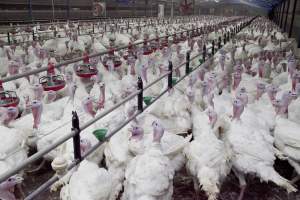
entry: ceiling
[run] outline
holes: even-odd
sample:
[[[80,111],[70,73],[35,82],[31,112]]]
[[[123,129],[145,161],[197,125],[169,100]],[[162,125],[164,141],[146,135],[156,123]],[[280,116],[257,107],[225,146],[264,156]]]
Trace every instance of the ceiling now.
[[[253,6],[265,9],[270,10],[275,6],[285,0],[194,0],[199,4],[207,2],[224,3],[240,3],[245,4],[251,6]],[[191,1],[193,0],[189,0]]]

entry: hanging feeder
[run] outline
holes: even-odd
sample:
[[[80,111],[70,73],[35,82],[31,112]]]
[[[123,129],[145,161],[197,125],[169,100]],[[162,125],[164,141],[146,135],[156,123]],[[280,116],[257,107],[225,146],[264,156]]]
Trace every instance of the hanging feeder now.
[[[169,38],[168,34],[162,42],[161,41],[160,49],[161,51],[164,47],[168,47],[168,36]]]
[[[49,63],[48,66],[47,76],[44,76],[39,79],[39,83],[43,86],[44,91],[58,91],[64,88],[66,83],[62,75],[56,75],[54,70],[54,66],[53,63]]]
[[[23,30],[27,33],[30,33],[34,30],[29,26],[28,26]]]
[[[114,50],[113,48],[109,51],[108,55],[103,58],[103,64],[105,68],[109,69],[109,66],[108,61],[112,61],[115,69],[120,67],[122,64],[122,62],[119,57],[114,54]]]
[[[180,42],[179,39],[178,40],[176,33],[173,37],[173,44],[178,44]]]
[[[149,43],[145,40],[144,39],[143,48],[143,55],[149,55],[153,53],[153,51],[150,45],[147,44]]]
[[[184,42],[186,39],[186,37],[183,32],[180,34],[180,38],[181,42]]]
[[[57,29],[56,28],[55,25],[52,25],[48,28],[53,31]]]
[[[94,75],[97,75],[98,73],[98,71],[96,65],[91,64],[89,58],[88,54],[86,53],[84,53],[84,56],[83,63],[78,65],[76,68],[76,75],[82,78],[90,78]]]
[[[17,107],[20,101],[20,100],[16,94],[16,92],[12,91],[4,91],[3,85],[1,80],[0,82],[0,107]]]
[[[150,41],[150,45],[151,47],[153,52],[157,51],[159,48],[159,38],[157,37],[156,39],[151,42]]]
[[[131,43],[130,44],[129,42],[128,49],[124,52],[123,57],[125,60],[128,60],[129,57],[132,57],[136,59],[137,57],[133,49],[133,47]]]

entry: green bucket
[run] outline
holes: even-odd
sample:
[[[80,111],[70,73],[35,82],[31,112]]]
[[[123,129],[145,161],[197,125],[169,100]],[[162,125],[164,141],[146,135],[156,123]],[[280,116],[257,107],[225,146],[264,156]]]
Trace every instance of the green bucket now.
[[[98,129],[94,131],[93,130],[93,135],[100,141],[104,141],[106,135],[108,131],[107,129]]]
[[[145,96],[144,98],[143,96],[143,100],[146,105],[150,105],[153,98],[154,97],[149,96]]]
[[[203,63],[203,59],[199,59],[199,63],[202,64]]]
[[[178,80],[178,78],[176,77],[172,77],[172,85],[175,85]]]

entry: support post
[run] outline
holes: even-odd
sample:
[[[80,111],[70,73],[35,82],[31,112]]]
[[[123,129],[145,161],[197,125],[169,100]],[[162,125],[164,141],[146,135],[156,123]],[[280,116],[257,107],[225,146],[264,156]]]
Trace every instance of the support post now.
[[[33,40],[35,40],[35,36],[34,29],[32,29],[32,34]]]
[[[214,55],[215,51],[215,41],[213,39],[212,44],[212,55]]]
[[[11,44],[10,35],[10,33],[8,31],[7,34],[8,44]]]
[[[190,73],[190,53],[189,50],[186,54],[186,70],[185,71],[187,75]]]
[[[168,87],[170,90],[173,86],[172,85],[172,78],[173,66],[172,61],[169,61],[169,65],[168,68],[169,72],[168,77]]]
[[[143,82],[141,77],[138,77],[138,81],[137,84],[138,88],[140,91],[138,95],[138,99],[137,97],[138,103],[137,101],[138,105],[138,110],[139,112],[143,112]]]
[[[76,111],[73,111],[72,114],[72,131],[75,131],[76,134],[73,137],[73,142],[74,154],[74,158],[77,160],[81,161],[82,159],[80,144],[80,132],[79,119]]]
[[[203,62],[205,62],[206,58],[206,45],[204,43],[203,48],[203,53],[202,51],[203,56],[202,54],[203,57]]]
[[[231,41],[230,40],[230,32],[227,32],[227,42]]]

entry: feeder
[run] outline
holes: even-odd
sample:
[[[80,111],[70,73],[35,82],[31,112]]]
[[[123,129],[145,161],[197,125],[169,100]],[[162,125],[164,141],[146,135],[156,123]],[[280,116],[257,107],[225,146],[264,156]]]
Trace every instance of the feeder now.
[[[105,68],[109,69],[108,61],[111,60],[113,62],[114,66],[115,69],[120,67],[122,64],[122,63],[119,57],[115,55],[114,54],[114,49],[111,49],[107,56],[106,55],[103,59],[103,64]]]
[[[53,31],[57,29],[56,28],[54,25],[51,25],[49,29]]]
[[[143,96],[143,100],[144,102],[147,106],[151,104],[151,102],[154,97],[149,96],[145,96],[144,98]]]
[[[146,40],[144,40],[143,47],[143,55],[149,55],[153,53],[153,51],[150,45],[148,45]]]
[[[186,39],[186,35],[185,37],[183,32],[182,31],[180,38],[181,42],[184,42]]]
[[[48,66],[47,76],[44,76],[39,79],[39,83],[43,86],[44,91],[58,91],[64,88],[66,83],[62,75],[55,75],[54,67],[53,63],[49,63]]]
[[[2,86],[2,81],[0,81],[0,107],[17,107],[20,101],[20,100],[16,94],[16,92],[12,91],[4,91],[3,84]]]
[[[176,33],[173,38],[173,44],[178,44],[180,42],[176,35]]]
[[[128,48],[123,55],[123,58],[126,60],[128,60],[129,57],[134,57],[136,60],[136,56],[135,53],[133,49],[133,47],[131,43],[130,42]]]
[[[31,33],[32,32],[32,28],[29,26],[27,26],[24,31],[27,33]]]
[[[106,135],[108,131],[109,130],[102,128],[104,129],[98,129],[94,131],[93,130],[93,135],[100,141],[104,141]]]
[[[153,52],[157,51],[159,48],[159,38],[156,38],[154,41],[150,42],[150,47],[151,47]]]
[[[96,65],[91,64],[89,58],[88,54],[86,52],[84,55],[83,63],[77,66],[76,71],[76,75],[82,78],[90,78],[94,75],[97,75],[98,73],[98,71]]]
[[[175,85],[177,83],[178,79],[177,77],[172,77],[172,85]]]
[[[161,42],[160,48],[161,50],[165,47],[168,47],[168,36],[164,37],[166,38]]]

